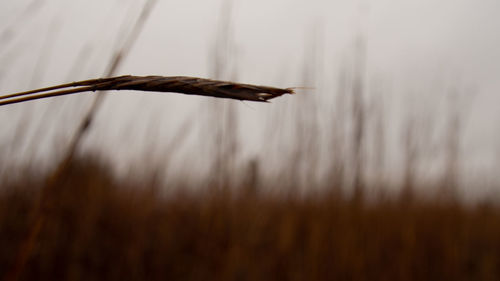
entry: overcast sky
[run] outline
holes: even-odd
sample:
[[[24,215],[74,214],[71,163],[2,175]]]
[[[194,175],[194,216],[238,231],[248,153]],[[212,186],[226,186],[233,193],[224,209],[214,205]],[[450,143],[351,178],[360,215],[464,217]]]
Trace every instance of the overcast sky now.
[[[379,79],[392,90],[391,95],[400,111],[405,100],[416,101],[440,91],[428,92],[435,84],[454,85],[467,96],[468,107],[466,136],[467,156],[478,170],[490,170],[500,154],[498,149],[500,70],[500,0],[416,0],[412,1],[390,0],[371,1],[331,0],[302,1],[294,0],[233,0],[231,5],[229,37],[231,42],[229,57],[237,74],[235,78],[242,82],[288,87],[303,86],[302,74],[309,49],[315,47],[321,62],[318,67],[324,88],[354,53],[355,42],[360,36],[366,41],[367,79]],[[129,0],[2,0],[0,4],[0,94],[75,80],[101,76],[109,61],[113,48],[122,43],[141,9],[143,1]],[[222,23],[223,0],[187,0],[181,1],[159,0],[132,50],[117,74],[212,76],[210,69],[217,30]],[[152,122],[165,140],[182,124],[183,116],[198,115],[208,99],[164,94],[143,95],[131,93],[108,98],[99,115],[100,121],[89,138],[88,145],[98,143],[102,150],[116,150],[111,154],[128,159],[141,158]],[[11,142],[23,119],[34,135],[42,122],[51,124],[45,146],[38,155],[55,148],[54,139],[63,139],[71,134],[71,127],[91,101],[86,97],[65,97],[60,101],[46,101],[35,104],[22,104],[1,109],[0,116],[3,130],[0,139],[4,146]],[[245,131],[258,132],[259,122],[269,122],[265,117],[278,107],[288,104],[293,97],[285,97],[271,104],[261,105],[235,102]],[[247,154],[258,153],[262,137],[262,132],[243,136]],[[58,108],[42,115],[50,106]],[[27,141],[24,146],[32,145],[33,141]]]

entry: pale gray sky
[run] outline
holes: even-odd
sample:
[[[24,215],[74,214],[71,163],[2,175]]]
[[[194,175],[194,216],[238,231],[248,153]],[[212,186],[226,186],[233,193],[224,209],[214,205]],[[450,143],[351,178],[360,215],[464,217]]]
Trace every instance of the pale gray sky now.
[[[236,67],[238,81],[281,86],[305,86],[302,79],[306,50],[316,44],[321,62],[318,67],[320,78],[314,96],[319,100],[328,100],[328,87],[334,87],[339,70],[353,57],[356,38],[363,35],[367,46],[367,79],[381,81],[388,90],[394,118],[402,118],[406,104],[431,100],[431,105],[442,100],[447,87],[454,85],[466,95],[469,105],[464,144],[471,173],[492,173],[500,157],[499,130],[500,50],[500,2],[496,0],[418,0],[411,1],[391,0],[367,1],[234,0],[232,5],[230,37],[233,44],[230,56]],[[121,43],[141,9],[143,1],[129,0],[3,0],[0,4],[0,93],[6,93],[102,75],[114,47]],[[179,1],[159,0],[130,54],[119,70],[119,74],[210,76],[210,60],[220,19],[222,0],[189,0]],[[110,151],[124,163],[143,157],[150,130],[157,131],[155,143],[159,146],[167,141],[186,116],[194,115],[199,122],[204,118],[201,109],[208,99],[164,94],[121,93],[108,99],[99,114],[99,121],[85,144],[92,147],[98,144],[99,150]],[[42,132],[49,131],[44,139],[17,144],[19,152],[36,143],[40,149],[30,148],[35,151],[10,153],[10,157],[24,161],[26,154],[44,155],[60,147],[54,144],[68,137],[74,124],[89,103],[89,95],[0,108],[1,143],[6,147],[12,142],[17,128],[25,117],[30,134],[36,134],[41,122],[51,124]],[[258,155],[264,137],[261,123],[275,121],[269,119],[277,109],[285,110],[294,104],[294,97],[285,97],[270,104],[262,105],[235,102],[237,110],[243,117],[240,130],[252,133],[243,134],[243,155]],[[325,102],[320,102],[320,107],[330,108]],[[57,108],[43,115],[47,108]],[[80,55],[81,62],[74,65]]]

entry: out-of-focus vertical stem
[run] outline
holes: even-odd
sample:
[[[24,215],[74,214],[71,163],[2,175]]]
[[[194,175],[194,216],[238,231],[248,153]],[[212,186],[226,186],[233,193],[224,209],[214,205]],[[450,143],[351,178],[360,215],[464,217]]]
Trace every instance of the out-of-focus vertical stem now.
[[[59,164],[56,169],[47,179],[45,185],[42,190],[40,197],[33,209],[34,221],[28,235],[22,243],[14,265],[11,270],[7,273],[5,280],[18,280],[24,269],[27,261],[32,253],[36,240],[46,221],[48,213],[53,207],[53,198],[57,193],[55,188],[68,169],[81,142],[85,134],[89,129],[93,119],[101,105],[104,97],[104,93],[97,93],[93,103],[88,112],[84,117],[78,127],[62,160]],[[147,0],[144,5],[141,13],[123,46],[115,52],[105,73],[105,77],[112,76],[121,64],[123,60],[129,53],[138,36],[139,35],[157,0]]]
[[[339,194],[341,190],[339,189],[345,185],[345,171],[348,165],[346,159],[345,142],[346,104],[348,77],[347,70],[342,67],[338,80],[338,86],[334,102],[335,106],[331,109],[332,113],[331,120],[332,120],[330,138],[329,144],[332,152],[330,161],[327,180],[328,186],[332,194]]]
[[[401,201],[407,204],[413,201],[415,180],[416,166],[418,162],[418,152],[416,119],[415,116],[409,116],[405,123],[403,127],[402,139],[403,145],[403,152],[405,156],[405,168],[403,178],[403,186],[401,192]]]
[[[213,182],[211,186],[216,187],[220,191],[226,192],[234,173],[233,168],[235,164],[236,155],[238,148],[238,138],[237,134],[238,122],[238,115],[233,104],[223,100],[213,100],[210,109],[210,118],[213,118],[219,122],[211,122],[210,133],[214,134],[213,143],[214,158],[213,169],[210,173]],[[212,55],[211,70],[211,76],[216,79],[231,80],[236,80],[237,74],[231,60],[234,49],[234,45],[231,34],[231,17],[233,8],[233,4],[232,0],[226,0],[222,2],[221,10],[221,14]],[[214,129],[212,124],[216,124]]]
[[[446,131],[445,140],[446,147],[445,152],[445,168],[443,181],[440,194],[445,196],[445,199],[450,200],[455,200],[457,195],[458,181],[460,157],[460,144],[462,133],[462,117],[460,113],[459,100],[460,97],[456,90],[451,92],[448,103],[449,108],[448,113],[447,127]]]
[[[144,5],[142,11],[126,41],[120,49],[115,52],[107,69],[105,72],[104,77],[110,77],[114,75],[124,59],[128,55],[143,27],[145,22],[147,19],[157,0],[147,0]],[[106,92],[97,92],[93,103],[88,112],[82,120],[73,138],[72,143],[69,148],[66,157],[72,158],[75,151],[81,141],[82,138],[88,130],[105,96]]]
[[[355,71],[352,89],[352,107],[353,129],[352,142],[353,140],[354,180],[353,184],[354,190],[354,196],[355,200],[362,199],[364,191],[364,144],[365,132],[366,112],[364,99],[365,89],[365,42],[363,38],[359,38],[357,44],[357,49],[355,65]]]

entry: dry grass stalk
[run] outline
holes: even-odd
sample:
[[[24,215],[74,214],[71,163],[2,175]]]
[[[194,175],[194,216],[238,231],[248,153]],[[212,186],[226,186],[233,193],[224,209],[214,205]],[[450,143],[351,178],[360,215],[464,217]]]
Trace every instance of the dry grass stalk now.
[[[121,90],[132,90],[166,92],[173,92],[192,95],[198,95],[263,102],[282,95],[294,93],[292,89],[285,89],[236,83],[189,77],[173,77],[151,76],[141,77],[128,75],[124,76],[87,80],[65,84],[23,92],[8,95],[0,96],[0,106],[33,100],[92,91]],[[60,177],[66,173],[81,138],[89,126],[93,113],[97,107],[93,106],[91,112],[87,115],[72,141],[67,154],[54,173],[47,180],[42,197],[34,209],[35,222],[32,227],[18,254],[16,262],[6,276],[6,280],[18,280],[31,253],[35,242],[47,218],[45,208],[50,208],[49,198],[53,195],[53,189],[58,185]]]
[[[231,99],[264,102],[284,94],[294,94],[293,89],[289,88],[278,88],[254,85],[192,77],[176,76],[172,77],[156,76],[136,76],[127,75],[116,77],[86,80],[23,92],[0,96],[0,106],[40,99],[91,91],[122,90],[155,91],[153,92],[172,92],[190,95],[197,95]]]

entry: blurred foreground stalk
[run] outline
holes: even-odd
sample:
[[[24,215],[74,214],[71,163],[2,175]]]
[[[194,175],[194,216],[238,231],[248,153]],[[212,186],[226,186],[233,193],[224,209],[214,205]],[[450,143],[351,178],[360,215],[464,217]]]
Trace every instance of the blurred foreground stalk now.
[[[102,103],[104,97],[104,93],[98,93],[90,109],[81,122],[74,135],[63,159],[53,173],[47,180],[39,200],[36,204],[32,213],[35,218],[28,235],[22,244],[17,255],[16,262],[9,273],[7,273],[5,280],[10,281],[17,281],[23,272],[27,261],[32,253],[34,244],[47,219],[47,211],[50,207],[50,203],[49,199],[58,183],[65,174],[85,134],[88,130],[97,111]],[[142,29],[144,24],[155,4],[157,0],[146,0],[141,13],[134,26],[125,43],[121,49],[117,50],[113,58],[105,75],[107,77],[114,75],[120,65],[131,49]]]

